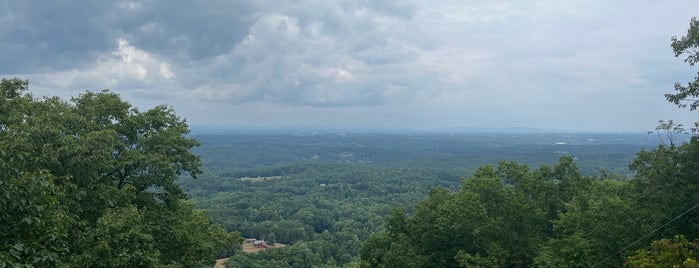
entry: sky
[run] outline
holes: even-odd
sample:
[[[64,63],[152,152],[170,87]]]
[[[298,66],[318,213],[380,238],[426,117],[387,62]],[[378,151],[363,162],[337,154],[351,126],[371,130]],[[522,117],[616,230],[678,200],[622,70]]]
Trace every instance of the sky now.
[[[157,0],[135,1],[62,1],[8,0],[0,1],[0,77],[28,79],[34,96],[59,96],[67,99],[90,90],[110,89],[141,110],[166,103],[191,125],[225,125],[249,127],[306,127],[390,130],[432,130],[465,127],[501,128],[522,127],[564,131],[643,132],[654,129],[658,120],[673,119],[688,126],[698,119],[699,112],[684,111],[665,101],[663,94],[672,92],[674,82],[686,83],[697,76],[697,66],[691,67],[673,54],[669,38],[686,35],[691,17],[699,15],[699,0],[646,0],[376,1],[363,0],[347,1],[309,0],[281,1],[179,1]]]

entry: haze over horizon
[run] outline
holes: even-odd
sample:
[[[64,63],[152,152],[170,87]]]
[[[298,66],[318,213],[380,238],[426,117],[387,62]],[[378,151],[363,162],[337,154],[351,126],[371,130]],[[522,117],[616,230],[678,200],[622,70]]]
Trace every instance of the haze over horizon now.
[[[673,55],[669,38],[685,35],[691,18],[698,15],[699,1],[687,0],[659,1],[584,1],[580,0],[496,1],[323,1],[305,0],[294,3],[270,1],[218,1],[173,3],[169,1],[58,2],[8,0],[0,6],[0,77],[28,79],[34,95],[76,96],[87,90],[111,89],[142,110],[162,103],[172,107],[192,125],[242,126],[247,127],[309,126],[336,129],[427,130],[464,127],[487,128],[531,128],[560,131],[643,132],[654,129],[658,120],[672,119],[687,126],[698,120],[697,113],[680,109],[664,100],[663,94],[672,92],[673,82],[688,82],[697,75],[697,70]]]
[[[624,134],[656,135],[648,132],[654,129],[621,131],[611,130],[577,130],[555,129],[532,128],[526,127],[508,127],[504,126],[484,127],[462,126],[431,128],[412,128],[408,127],[400,128],[395,127],[373,128],[349,127],[331,127],[315,125],[228,125],[206,124],[189,124],[190,129],[192,134],[196,135],[241,134],[310,134],[314,133],[323,134],[347,134],[351,133],[368,134],[406,134],[410,135],[417,134],[521,134]],[[685,126],[688,131],[690,126]]]

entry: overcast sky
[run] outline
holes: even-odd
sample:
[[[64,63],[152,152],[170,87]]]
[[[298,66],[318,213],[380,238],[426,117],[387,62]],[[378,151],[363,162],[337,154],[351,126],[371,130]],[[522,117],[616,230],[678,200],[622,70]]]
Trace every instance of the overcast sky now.
[[[6,0],[0,2],[0,77],[30,79],[30,90],[36,95],[76,96],[87,90],[111,89],[142,110],[162,103],[171,106],[190,123],[245,126],[306,126],[336,128],[403,129],[431,129],[461,127],[526,127],[570,131],[645,131],[655,128],[659,119],[674,119],[689,125],[699,113],[682,110],[665,101],[662,94],[671,92],[674,81],[687,82],[698,73],[672,54],[670,37],[685,35],[691,17],[699,15],[699,0],[638,1],[634,0],[388,1],[339,1],[317,0],[281,1],[46,1]]]

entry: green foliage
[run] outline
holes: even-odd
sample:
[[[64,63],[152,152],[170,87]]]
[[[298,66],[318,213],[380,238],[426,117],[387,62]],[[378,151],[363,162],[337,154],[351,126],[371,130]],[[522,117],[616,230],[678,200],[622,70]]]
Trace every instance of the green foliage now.
[[[624,267],[646,268],[677,267],[681,267],[694,268],[699,267],[699,263],[696,262],[699,260],[699,240],[689,241],[682,235],[678,235],[671,239],[661,239],[652,242],[650,249],[639,249],[634,256],[629,256],[624,264]]]
[[[505,259],[500,257],[508,254],[497,244],[492,244],[488,249],[489,252],[488,257],[482,257],[480,253],[470,254],[463,250],[459,251],[454,258],[455,258],[459,265],[459,267],[473,267],[477,268],[500,267],[505,267]]]
[[[196,180],[182,180],[180,185],[229,230],[239,230],[246,237],[264,238],[273,233],[279,241],[291,246],[272,250],[277,253],[234,254],[231,265],[244,267],[271,266],[289,267],[288,254],[302,254],[316,266],[394,267],[398,265],[416,267],[590,267],[619,267],[630,253],[659,234],[634,244],[635,240],[649,233],[681,211],[674,198],[664,193],[679,193],[690,200],[696,183],[691,178],[695,163],[692,145],[677,145],[673,150],[664,146],[640,152],[633,167],[637,177],[632,180],[613,174],[585,175],[579,170],[580,159],[565,155],[556,163],[532,169],[526,164],[502,161],[495,166],[484,166],[474,171],[472,178],[462,181],[460,190],[456,191],[460,175],[470,173],[466,169],[430,168],[430,160],[420,163],[426,167],[403,168],[374,163],[335,163],[299,159],[292,163],[283,162],[261,167],[236,167],[232,159],[245,165],[253,160],[237,158],[238,151],[224,154],[222,150],[241,150],[252,159],[264,159],[267,149],[251,153],[245,146],[280,149],[282,155],[288,150],[298,152],[314,150],[307,155],[323,154],[327,148],[313,148],[307,144],[329,144],[346,141],[356,148],[355,140],[341,141],[352,137],[304,137],[288,136],[288,141],[276,136],[223,136],[214,138],[206,136],[200,152],[204,160],[204,166],[213,171]],[[691,233],[691,228],[670,224],[661,232],[670,234],[681,230]],[[667,176],[683,180],[683,189],[669,188]],[[362,143],[377,146],[387,140],[371,141],[367,138]],[[242,177],[276,177],[254,182]],[[301,242],[310,252],[293,248]],[[250,145],[235,144],[238,139],[246,140]]]
[[[697,204],[699,193],[699,185],[696,180],[699,176],[699,137],[693,136],[689,142],[675,147],[666,147],[662,146],[650,151],[641,151],[630,167],[637,174],[632,182],[634,196],[639,207],[638,211],[650,226],[659,226],[672,220],[658,235],[658,237],[669,237],[678,234],[683,234],[690,238],[699,237],[699,211],[695,210],[686,211]]]
[[[214,223],[200,210],[194,210],[194,204],[189,201],[180,200],[173,204],[174,209],[161,207],[152,208],[145,213],[145,217],[154,229],[151,234],[158,239],[155,247],[161,254],[161,262],[173,265],[177,267],[200,267],[211,266],[221,251],[232,251],[242,243],[242,238],[236,233],[227,233],[221,227]]]
[[[658,120],[659,125],[655,129],[655,134],[662,145],[667,146],[665,141],[667,140],[671,148],[675,146],[675,141],[682,135],[687,133],[682,124],[678,124],[673,122],[673,120],[668,120],[667,122],[663,120]],[[649,134],[653,134],[652,130]]]
[[[390,249],[391,245],[391,241],[387,232],[383,231],[385,232],[372,233],[362,245],[359,253],[360,261],[360,267],[366,268],[375,267],[379,267],[385,263],[383,259],[386,252]]]
[[[72,257],[72,263],[97,267],[152,267],[159,264],[160,252],[155,249],[156,243],[160,243],[151,233],[142,211],[132,206],[120,208],[107,209],[99,219],[93,229],[88,230],[83,234],[85,239],[81,242],[83,247]]]
[[[672,37],[672,41],[671,46],[676,57],[679,57],[680,55],[687,54],[687,58],[685,60],[690,66],[694,66],[699,60],[699,22],[695,17],[691,19],[686,36],[679,37]],[[667,100],[681,107],[685,107],[689,106],[690,111],[696,110],[699,105],[699,77],[699,72],[696,78],[686,85],[676,82],[674,86],[676,93],[674,94],[665,94]]]
[[[538,267],[591,267],[597,265],[597,267],[620,267],[621,258],[614,258],[600,266],[598,262],[631,243],[634,239],[642,236],[644,231],[649,231],[641,228],[628,228],[639,224],[638,216],[633,205],[633,200],[624,196],[620,190],[630,186],[621,182],[614,182],[607,180],[595,180],[589,191],[579,192],[571,201],[567,202],[565,212],[561,212],[553,222],[554,232],[539,253],[535,260]]]
[[[34,98],[27,92],[29,82],[16,79],[0,81],[0,142],[2,172],[0,184],[2,212],[0,266],[22,264],[46,266],[109,267],[192,267],[212,265],[218,254],[224,251],[231,251],[240,240],[236,233],[229,234],[206,217],[203,212],[194,210],[194,205],[185,201],[186,195],[175,182],[181,175],[195,176],[201,173],[199,157],[190,151],[199,142],[185,135],[189,132],[186,122],[177,117],[171,108],[159,106],[142,113],[111,91],[87,92],[67,102],[55,97]]]
[[[59,205],[57,195],[59,194],[54,183],[54,177],[44,171],[28,172],[21,172],[17,163],[23,161],[24,154],[18,153],[13,156],[7,153],[1,146],[0,151],[0,209],[0,251],[0,267],[21,265],[49,267],[56,266],[61,263],[61,259],[66,253],[66,231],[69,218]]]
[[[584,183],[575,166],[568,158],[562,158],[553,175],[543,178],[536,176],[549,173],[538,171],[532,171],[525,165],[519,165],[513,162],[501,162],[496,168],[485,166],[476,171],[474,178],[463,180],[461,190],[454,193],[445,188],[434,188],[426,199],[420,202],[409,217],[394,211],[386,219],[386,230],[384,234],[371,236],[362,248],[364,254],[360,254],[361,265],[367,266],[384,267],[408,257],[413,260],[419,260],[416,267],[524,267],[533,265],[532,261],[551,230],[551,225],[547,218],[547,207],[542,205],[550,201],[552,196],[565,196],[554,194],[547,194],[540,192],[552,190],[558,192],[568,191],[569,185]]]
[[[468,174],[484,165],[496,163],[504,159],[535,167],[543,164],[553,166],[563,154],[577,157],[576,164],[583,175],[591,175],[603,170],[608,172],[629,175],[627,165],[641,148],[654,147],[658,142],[641,133],[635,134],[561,134],[555,133],[533,134],[475,134],[465,133],[452,135],[444,134],[374,134],[352,133],[343,136],[329,133],[325,134],[304,135],[267,133],[254,135],[239,133],[212,135],[195,133],[197,138],[203,145],[194,149],[201,156],[208,174],[234,178],[248,176],[255,177],[260,176],[264,177],[277,175],[281,172],[296,174],[302,171],[289,169],[276,172],[272,167],[304,163],[336,163],[355,164],[386,168],[431,169],[434,175],[455,170]],[[556,144],[556,142],[566,142],[566,144]]]
[[[699,142],[694,137],[689,143],[669,148],[661,146],[651,151],[641,151],[631,167],[636,173],[635,180],[619,180],[613,177],[587,177],[580,174],[573,158],[563,156],[553,168],[543,166],[536,170],[511,162],[501,162],[497,167],[485,166],[477,170],[471,179],[464,180],[461,190],[455,193],[445,188],[434,188],[429,196],[416,205],[411,215],[396,210],[386,217],[385,230],[371,236],[365,241],[360,254],[360,266],[365,267],[385,267],[410,257],[422,267],[621,267],[626,257],[643,243],[667,233],[688,233],[692,237],[697,237],[697,213],[689,208],[696,204],[697,190],[697,165]]]
[[[594,135],[595,142],[613,144],[608,146],[590,145],[589,137],[581,135],[569,139],[580,140],[578,145],[537,146],[513,145],[528,141],[553,143],[562,137],[544,137],[542,142],[537,135],[525,136],[518,140],[497,136],[498,154],[492,155],[486,137],[457,137],[434,135],[416,136],[355,134],[343,136],[318,134],[313,136],[271,134],[255,136],[237,135],[197,136],[203,145],[196,149],[202,157],[206,173],[197,180],[183,179],[180,184],[213,218],[230,230],[240,231],[244,237],[265,239],[273,233],[278,242],[291,245],[280,249],[284,254],[236,254],[232,259],[239,266],[248,267],[282,265],[293,245],[303,242],[309,250],[322,261],[316,265],[342,266],[351,264],[366,267],[391,266],[396,263],[419,267],[436,265],[456,267],[462,265],[531,266],[552,237],[564,239],[564,234],[556,233],[553,222],[579,193],[597,191],[596,180],[606,181],[614,185],[627,182],[618,176],[601,173],[602,178],[583,176],[579,169],[580,159],[604,159],[606,167],[621,171],[612,160],[625,164],[613,142],[619,135]],[[566,154],[552,165],[531,169],[525,164],[503,161],[494,166],[484,166],[472,172],[466,156],[486,159],[512,154],[514,159],[527,154],[525,161],[544,161],[544,156],[556,156],[555,152],[564,148],[575,152],[576,159]],[[355,158],[321,160],[303,159],[303,155],[309,156],[318,155],[323,159],[349,151]],[[624,141],[639,145],[652,140],[640,133],[637,140]],[[444,162],[434,155],[448,151],[453,158]],[[462,190],[458,191],[460,179],[471,172],[474,178],[462,182]],[[413,162],[410,158],[421,155],[421,162]],[[259,177],[275,178],[267,180],[245,180]],[[462,163],[465,167],[457,168],[450,161]],[[432,196],[430,202],[420,200],[426,195]],[[435,186],[440,190],[428,191]],[[634,153],[629,153],[628,162]]]
[[[203,175],[197,180],[184,180],[180,182],[201,208],[206,208],[212,218],[221,223],[229,230],[240,231],[243,236],[248,238],[269,239],[272,233],[277,242],[289,245],[274,251],[290,252],[297,243],[303,242],[312,253],[319,256],[323,265],[341,266],[354,262],[359,254],[361,243],[373,232],[380,228],[383,216],[396,206],[406,206],[420,199],[433,184],[447,187],[458,184],[460,173],[430,170],[386,168],[344,163],[305,163],[277,165],[269,167],[237,170],[233,168]],[[251,255],[236,254],[232,260],[246,267],[251,263],[284,262],[285,259],[272,260],[268,258],[286,258],[285,254],[256,253]],[[238,179],[245,177],[267,176],[282,176],[278,179],[255,182]],[[232,174],[227,176],[217,174]]]

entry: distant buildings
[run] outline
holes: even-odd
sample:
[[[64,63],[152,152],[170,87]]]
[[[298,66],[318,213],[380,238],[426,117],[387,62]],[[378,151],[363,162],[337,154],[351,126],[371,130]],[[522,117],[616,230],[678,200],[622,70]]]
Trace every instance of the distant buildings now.
[[[244,243],[253,245],[253,247],[258,248],[267,249],[273,247],[269,245],[268,245],[266,241],[267,240],[258,240],[255,238],[249,238],[251,239],[246,239],[245,238]]]

